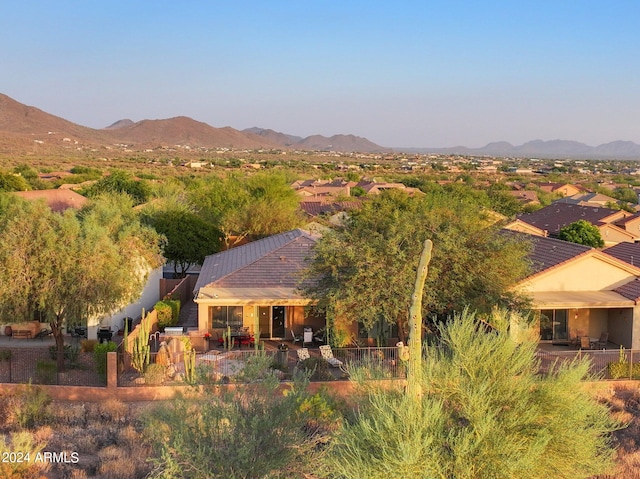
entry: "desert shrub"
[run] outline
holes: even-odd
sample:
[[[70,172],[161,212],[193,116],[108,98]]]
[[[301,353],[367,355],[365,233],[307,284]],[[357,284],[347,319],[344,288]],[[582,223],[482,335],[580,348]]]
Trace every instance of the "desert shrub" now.
[[[354,421],[346,423],[331,443],[327,461],[330,477],[379,479],[393,477],[429,478],[446,477],[461,479],[504,478],[535,479],[543,477],[564,478],[587,478],[608,472],[612,465],[611,432],[619,425],[612,420],[606,407],[598,403],[581,384],[588,377],[589,359],[559,365],[546,376],[537,375],[536,341],[516,342],[508,331],[509,321],[494,321],[495,311],[489,319],[497,327],[491,332],[480,326],[474,315],[465,313],[440,326],[440,347],[427,349],[420,382],[421,395],[406,395],[403,390],[364,383],[368,390]]]
[[[310,375],[310,380],[324,381],[331,380],[335,379],[330,370],[330,367],[328,362],[322,358],[318,357],[312,357],[304,360],[300,365],[301,369],[306,373]]]
[[[44,360],[38,360],[36,363],[36,369],[35,378],[37,383],[42,384],[56,384],[57,366],[54,361]]]
[[[69,344],[65,344],[63,348],[64,359],[73,362],[77,360],[79,353],[79,348],[73,346]],[[54,345],[49,347],[49,353],[52,360],[56,360],[58,352],[57,348],[58,347]]]
[[[153,364],[147,365],[147,367],[144,373],[145,383],[151,385],[160,385],[164,381],[165,375],[166,367],[159,364]]]
[[[12,355],[12,354],[11,350],[7,349],[3,349],[1,350],[0,351],[0,361],[8,361],[11,359]]]
[[[213,393],[206,393],[207,397],[198,399],[179,398],[156,408],[146,417],[145,436],[149,438],[155,451],[154,470],[150,477],[164,477],[198,479],[221,477],[229,479],[256,478],[304,477],[315,470],[323,452],[322,448],[316,448],[316,441],[304,432],[307,417],[297,409],[306,396],[306,381],[297,382],[285,395],[277,392],[278,381],[264,381],[257,383],[252,383],[241,389],[229,391],[221,397]]]
[[[87,339],[84,339],[80,342],[81,346],[80,348],[81,352],[85,352],[89,353],[93,352],[95,347],[98,343],[98,340],[92,339],[91,340]]]
[[[118,346],[114,341],[110,341],[103,343],[99,343],[94,346],[93,354],[97,373],[104,379],[106,378],[107,360],[107,353],[117,351]]]
[[[609,377],[613,379],[640,379],[640,363],[635,363],[631,365],[625,354],[625,348],[621,346],[618,361],[608,363],[607,368]]]
[[[0,477],[7,479],[40,478],[47,467],[46,461],[36,461],[36,457],[43,449],[46,444],[36,441],[31,433],[26,431],[20,431],[12,434],[8,444],[4,436],[0,436],[0,456],[3,460],[0,461]],[[29,460],[24,460],[26,456]]]
[[[5,424],[18,426],[23,429],[31,429],[48,423],[53,415],[50,410],[51,398],[41,388],[29,384],[16,390],[15,394],[8,396],[4,405],[5,411]]]
[[[158,323],[158,328],[162,330],[166,327],[175,326],[179,319],[179,301],[167,300],[163,300],[156,303],[154,307],[157,313]]]

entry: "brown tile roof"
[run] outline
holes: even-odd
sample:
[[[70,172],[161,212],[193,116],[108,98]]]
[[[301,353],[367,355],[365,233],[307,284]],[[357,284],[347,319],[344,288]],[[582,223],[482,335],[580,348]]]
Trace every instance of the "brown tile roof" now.
[[[358,209],[362,206],[360,201],[338,202],[310,202],[302,201],[300,203],[300,207],[308,216],[315,217],[324,214],[332,214],[343,211],[349,211],[354,209]]]
[[[640,217],[640,212],[637,212],[632,215],[621,219],[616,221],[615,222],[616,225],[624,227],[627,223],[636,219]]]
[[[533,247],[529,255],[529,259],[531,262],[531,275],[536,274],[557,266],[584,254],[593,249],[585,246],[556,239],[552,238],[532,235],[525,235],[533,242]]]
[[[14,194],[28,200],[35,200],[44,199],[53,212],[62,212],[70,208],[80,209],[88,202],[87,198],[71,190],[63,189],[52,189],[48,190],[38,190],[14,192]]]
[[[618,259],[634,266],[640,266],[640,244],[638,243],[623,242],[602,250],[605,253]]]
[[[237,247],[233,249],[212,255],[206,257],[194,289],[194,293],[203,288],[279,288],[296,289],[300,282],[300,273],[307,265],[314,246],[319,237],[300,229],[290,231],[272,236]]]
[[[636,301],[640,299],[640,280],[636,279],[619,287],[614,289],[614,291],[628,299]]]
[[[617,210],[599,207],[591,207],[562,203],[555,203],[531,213],[520,214],[516,217],[524,222],[532,225],[544,230],[548,231],[550,235],[557,235],[561,228],[579,220],[585,220],[595,225],[602,223],[602,220],[613,214],[618,213]]]

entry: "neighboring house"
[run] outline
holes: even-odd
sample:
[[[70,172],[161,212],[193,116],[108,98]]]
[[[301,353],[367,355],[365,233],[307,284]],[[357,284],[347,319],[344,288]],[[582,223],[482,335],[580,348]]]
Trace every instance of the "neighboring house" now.
[[[553,204],[531,213],[526,213],[518,215],[515,220],[506,225],[507,229],[532,233],[545,232],[542,236],[557,237],[563,227],[580,220],[584,220],[598,227],[606,245],[612,245],[621,242],[633,242],[638,240],[640,236],[619,226],[618,223],[634,215],[629,212],[599,207],[590,207],[564,203],[553,203]]]
[[[220,335],[229,327],[233,329],[248,328],[253,333],[267,339],[291,339],[291,331],[301,335],[305,326],[311,327],[314,331],[325,327],[325,317],[311,317],[305,308],[311,301],[301,295],[298,289],[303,279],[301,273],[306,268],[313,249],[319,237],[299,229],[272,236],[206,257],[200,275],[194,288],[194,300],[198,307],[198,330]]]
[[[383,191],[391,189],[398,189],[404,191],[410,195],[419,194],[423,192],[416,188],[408,187],[401,183],[375,182],[377,181],[360,181],[356,186],[361,188],[368,194],[378,194]]]
[[[333,197],[344,196],[350,196],[352,187],[357,183],[339,179],[334,180],[298,180],[290,185],[303,199],[303,201],[325,201],[329,200]]]
[[[566,183],[561,183],[545,182],[543,183],[536,183],[535,186],[544,192],[549,193],[560,194],[565,197],[574,195],[585,192],[582,187]]]
[[[617,204],[618,200],[609,196],[598,193],[580,193],[570,196],[564,197],[556,201],[555,203],[568,203],[583,206],[602,207],[606,207],[607,204]]]
[[[69,189],[50,189],[48,190],[37,190],[13,192],[14,195],[19,196],[27,200],[44,200],[53,211],[58,212],[63,212],[69,208],[80,209],[88,202],[87,198]]]
[[[515,190],[513,191],[506,191],[506,193],[512,196],[519,201],[522,205],[535,205],[540,204],[540,202],[536,191],[528,190]]]
[[[640,257],[640,245],[628,244],[614,246],[603,251],[551,238],[528,236],[534,245],[530,256],[533,272],[514,287],[531,298],[533,309],[539,313],[539,320],[541,341],[566,344],[570,338],[587,335],[597,339],[603,331],[608,333],[610,342],[627,348],[640,349],[640,268],[627,261],[628,257],[621,253],[622,248],[634,247]]]
[[[323,224],[322,219],[330,226],[343,226],[348,216],[348,212],[362,207],[362,202],[357,201],[333,202],[303,201],[299,203],[300,208],[309,218],[313,219],[313,224]],[[307,231],[311,228],[306,227]]]

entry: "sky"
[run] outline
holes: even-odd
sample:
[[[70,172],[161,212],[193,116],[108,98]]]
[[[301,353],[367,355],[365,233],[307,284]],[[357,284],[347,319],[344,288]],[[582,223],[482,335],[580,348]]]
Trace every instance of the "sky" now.
[[[215,127],[247,128],[257,126],[299,136],[353,134],[387,147],[480,147],[496,140],[518,145],[531,140],[574,140],[593,146],[620,139],[640,143],[640,3],[636,0],[597,1],[585,0],[456,1],[244,0],[125,0],[39,0],[1,1],[0,6],[0,92],[18,101],[87,127],[103,128],[125,117],[134,121],[187,116]]]

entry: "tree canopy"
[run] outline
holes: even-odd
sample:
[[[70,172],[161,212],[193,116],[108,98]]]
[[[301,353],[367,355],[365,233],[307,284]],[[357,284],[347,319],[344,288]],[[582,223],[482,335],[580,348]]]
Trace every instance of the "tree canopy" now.
[[[135,205],[139,205],[148,201],[151,195],[151,190],[147,182],[143,180],[136,180],[130,173],[123,170],[112,170],[109,175],[102,178],[86,190],[87,196],[94,197],[106,193],[124,193],[129,195],[133,200]]]
[[[557,237],[562,240],[596,248],[600,248],[604,246],[604,241],[601,236],[599,229],[596,226],[585,220],[579,220],[561,228]]]
[[[44,314],[51,326],[59,351],[63,348],[62,328],[66,324],[77,324],[99,315],[116,310],[139,295],[145,283],[149,270],[162,264],[158,234],[151,228],[141,225],[129,199],[111,195],[99,198],[78,213],[68,209],[64,214],[53,213],[43,201],[31,202],[18,200],[0,203],[0,263],[4,265],[0,270],[0,311],[15,318],[32,319],[35,309]]]
[[[371,331],[379,323],[400,325],[400,337],[406,324],[419,255],[424,240],[431,239],[435,245],[423,298],[423,317],[445,316],[467,305],[485,313],[497,305],[523,305],[523,300],[508,288],[527,275],[528,269],[526,257],[530,244],[510,235],[501,234],[491,218],[471,201],[445,192],[437,192],[419,197],[410,197],[399,191],[388,191],[362,204],[362,209],[354,212],[344,228],[325,234],[315,248],[315,256],[307,275],[317,281],[304,292],[317,302],[316,308],[327,314],[328,318],[349,322],[358,321]]]

